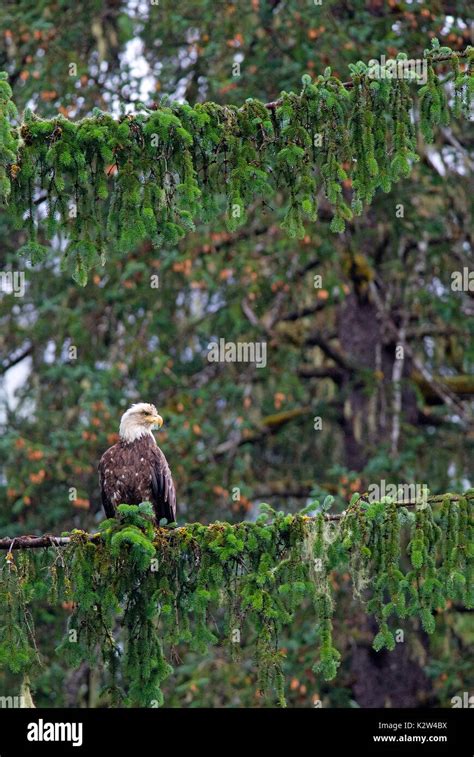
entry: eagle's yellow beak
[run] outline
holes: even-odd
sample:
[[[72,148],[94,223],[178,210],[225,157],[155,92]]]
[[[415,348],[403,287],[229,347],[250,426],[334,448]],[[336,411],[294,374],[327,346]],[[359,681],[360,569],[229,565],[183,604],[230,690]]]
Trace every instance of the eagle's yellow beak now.
[[[150,418],[150,423],[155,426],[155,425],[159,428],[161,428],[163,424],[163,418],[159,415],[157,415]]]

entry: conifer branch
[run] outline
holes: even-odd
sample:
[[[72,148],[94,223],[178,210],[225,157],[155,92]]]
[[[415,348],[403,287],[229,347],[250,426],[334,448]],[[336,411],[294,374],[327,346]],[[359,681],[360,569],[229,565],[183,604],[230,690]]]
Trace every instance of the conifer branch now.
[[[312,609],[319,631],[313,671],[327,680],[335,679],[341,656],[333,641],[333,618],[337,599],[333,575],[341,570],[352,584],[355,596],[379,624],[372,648],[393,650],[396,644],[392,614],[400,620],[416,616],[427,633],[433,633],[440,608],[473,607],[474,527],[472,512],[473,490],[464,496],[453,494],[430,496],[430,502],[442,502],[437,514],[421,500],[414,514],[406,515],[407,502],[366,502],[367,495],[354,494],[345,513],[329,514],[330,497],[319,506],[315,501],[293,516],[262,503],[256,522],[199,524],[194,522],[178,528],[153,528],[151,503],[118,506],[116,517],[102,522],[99,534],[72,532],[70,537],[19,537],[7,540],[7,559],[0,562],[0,606],[3,612],[0,637],[4,660],[11,671],[29,674],[38,654],[30,607],[35,600],[43,601],[45,586],[53,603],[71,610],[68,629],[78,631],[73,645],[67,632],[59,649],[73,666],[85,659],[104,660],[114,684],[118,673],[122,683],[118,701],[134,706],[150,706],[151,700],[163,704],[162,682],[173,672],[165,656],[178,642],[192,643],[203,652],[211,643],[232,641],[251,623],[260,691],[274,690],[279,704],[285,705],[282,659],[279,641],[282,631],[293,622],[295,610],[303,604]],[[13,553],[26,538],[29,546],[54,545],[68,547],[67,551],[22,554],[15,560]],[[212,617],[216,608],[223,609],[225,631],[221,635]],[[36,594],[23,588],[31,585],[31,574],[41,576],[41,590]],[[326,521],[339,520],[337,529]]]
[[[15,550],[57,547],[65,547],[70,544],[74,537],[68,536],[57,536],[45,534],[40,536],[28,535],[11,538],[7,537],[0,538],[0,550],[8,550],[9,553]],[[474,491],[471,490],[464,494],[447,493],[439,495],[431,495],[427,497],[425,501],[431,505],[441,504],[447,497],[452,501],[458,501],[462,499],[474,502]],[[344,518],[346,511],[339,513],[324,513],[323,517],[327,522],[335,521],[339,521]],[[86,541],[93,541],[100,540],[101,536],[100,532],[90,533],[80,532],[79,536]],[[395,501],[393,504],[397,507],[415,507],[420,504],[420,500],[407,500],[405,501]],[[368,502],[367,494],[360,496],[357,504]],[[158,532],[166,534],[169,530],[161,527]],[[310,519],[314,519],[315,516],[306,516]],[[187,529],[184,525],[181,529]],[[213,528],[212,524],[208,527]]]
[[[17,114],[6,75],[0,72],[0,130],[7,136],[0,148],[0,199],[7,205],[14,222],[29,229],[29,240],[19,252],[35,263],[49,256],[49,249],[38,241],[38,231],[48,240],[62,233],[69,241],[64,253],[64,262],[78,285],[86,285],[90,269],[104,263],[106,249],[111,246],[122,254],[149,239],[155,248],[174,243],[194,228],[196,220],[226,213],[229,232],[246,226],[249,212],[257,200],[269,205],[273,196],[282,197],[287,206],[282,226],[291,238],[304,238],[306,224],[328,214],[320,212],[319,199],[324,194],[332,219],[329,226],[334,233],[343,233],[346,224],[370,205],[377,190],[388,192],[394,183],[409,175],[419,156],[416,128],[420,128],[426,141],[432,141],[436,130],[446,129],[452,117],[469,117],[473,88],[474,48],[458,53],[440,47],[436,40],[432,50],[425,51],[426,83],[419,88],[416,100],[409,83],[417,79],[416,74],[389,76],[383,66],[376,71],[361,61],[350,65],[352,81],[342,82],[328,69],[314,80],[305,73],[301,93],[285,92],[272,104],[249,98],[241,107],[205,102],[193,106],[164,98],[152,109],[137,103],[137,112],[117,118],[96,108],[90,117],[74,122],[62,116],[43,120],[27,109],[20,127],[16,126]],[[454,98],[449,102],[444,87],[434,70],[435,64],[449,61],[452,67]],[[47,217],[34,206],[47,198]],[[395,62],[403,66],[406,56],[399,55]],[[419,114],[417,125],[413,123],[412,112]]]
[[[440,63],[452,61],[454,56],[460,59],[465,59],[468,55],[468,50],[456,52],[453,52],[449,54],[443,54],[430,56],[429,60],[433,63]],[[277,108],[283,103],[282,99],[277,99],[277,100],[265,103],[265,107],[272,111]],[[354,80],[349,80],[341,83],[341,86],[348,90],[354,87]]]

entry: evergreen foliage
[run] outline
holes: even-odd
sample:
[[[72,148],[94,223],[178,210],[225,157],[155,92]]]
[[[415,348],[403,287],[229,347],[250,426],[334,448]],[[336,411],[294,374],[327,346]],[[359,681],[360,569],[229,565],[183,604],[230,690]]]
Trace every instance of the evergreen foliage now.
[[[281,502],[292,513],[308,498],[334,494],[337,512],[353,494],[374,482],[429,481],[433,491],[462,491],[472,474],[472,434],[461,432],[456,411],[415,371],[409,354],[405,354],[399,443],[395,454],[389,430],[396,418],[394,362],[400,337],[379,327],[370,292],[374,284],[394,325],[406,323],[410,354],[428,370],[435,386],[455,391],[461,411],[472,409],[474,343],[469,291],[452,291],[452,274],[470,263],[469,133],[463,120],[452,120],[448,128],[431,127],[435,145],[427,146],[420,127],[415,151],[420,157],[409,178],[392,185],[390,195],[376,190],[391,162],[391,142],[383,141],[394,102],[391,83],[380,78],[357,84],[361,108],[352,108],[356,93],[333,90],[351,116],[344,134],[326,129],[327,138],[353,140],[362,128],[357,161],[344,163],[343,200],[356,213],[357,170],[370,197],[372,167],[362,151],[363,143],[379,145],[371,210],[350,221],[346,235],[329,232],[332,216],[312,154],[294,171],[296,210],[310,194],[300,180],[306,170],[317,186],[319,224],[310,221],[314,208],[301,209],[306,236],[290,240],[279,226],[292,198],[281,167],[277,177],[275,149],[255,150],[272,190],[279,179],[282,190],[248,205],[249,183],[233,177],[234,203],[228,191],[198,198],[195,232],[155,253],[147,240],[125,254],[117,252],[117,234],[104,234],[109,265],[94,272],[84,293],[57,264],[76,220],[70,218],[50,246],[46,240],[47,188],[33,188],[36,237],[31,253],[46,260],[32,268],[16,256],[28,233],[13,228],[11,194],[0,213],[2,271],[25,269],[25,295],[0,294],[0,382],[14,393],[0,414],[0,534],[11,537],[76,528],[95,530],[99,495],[95,462],[116,437],[118,415],[130,399],[154,398],[167,421],[160,438],[172,464],[188,522],[238,521],[252,516],[255,501]],[[200,3],[160,0],[160,7],[113,0],[110,14],[98,0],[58,5],[46,0],[4,4],[0,18],[0,70],[9,71],[2,90],[2,152],[12,139],[12,155],[2,154],[3,176],[11,185],[18,173],[19,122],[13,111],[5,118],[8,100],[45,118],[92,116],[94,106],[117,115],[122,101],[133,114],[138,98],[150,103],[163,92],[180,93],[191,105],[201,100],[251,109],[294,89],[304,71],[304,89],[329,65],[340,79],[358,56],[375,61],[404,51],[419,61],[426,40],[437,37],[459,54],[448,62],[448,53],[434,50],[433,73],[445,90],[451,115],[463,119],[470,77],[464,50],[470,40],[469,3],[429,4],[400,0],[380,8],[380,2],[250,2]],[[314,604],[304,597],[279,637],[288,706],[309,706],[318,700],[323,707],[450,706],[453,693],[474,690],[469,652],[473,645],[472,615],[455,600],[448,600],[449,612],[437,612],[435,633],[425,636],[417,618],[404,620],[405,640],[394,653],[373,654],[366,648],[372,622],[358,612],[348,581],[358,575],[354,591],[371,599],[365,551],[351,547],[349,565],[360,563],[360,571],[330,572],[330,595],[334,604],[334,645],[343,656],[335,679],[325,684],[312,670],[318,648]],[[43,589],[22,599],[30,609],[43,665],[39,667],[20,603],[17,615],[10,605],[11,664],[24,671],[24,651],[34,666],[34,701],[37,706],[104,706],[112,699],[96,695],[107,674],[84,663],[72,669],[55,651],[72,601],[48,601],[53,572],[62,581],[64,550],[16,550],[12,551],[17,565],[25,558],[44,564],[37,574]],[[167,659],[181,660],[161,687],[169,707],[262,706],[266,701],[256,693],[254,629],[247,622],[235,661],[220,644],[209,645],[204,653],[164,644]],[[208,365],[208,343],[216,335],[235,342],[268,338],[268,371],[243,369],[241,364]],[[420,94],[427,111],[432,107],[425,90],[409,81],[407,91],[415,106],[409,123],[420,124]],[[105,219],[119,176],[111,162],[104,173],[109,199],[97,200]],[[11,673],[1,661],[0,692],[20,692],[21,673]],[[211,604],[213,634],[223,639],[222,612]],[[125,625],[116,619],[113,632],[119,649],[124,649]],[[379,106],[372,120],[362,105],[364,96]],[[255,111],[273,125],[275,106]],[[244,227],[225,232],[223,220],[236,227],[245,208]],[[404,572],[412,565],[404,542],[401,558]],[[325,418],[322,430],[314,434],[314,414]],[[377,86],[387,92],[387,102],[371,93]],[[153,272],[159,273],[159,289],[148,286]],[[345,361],[338,370],[332,363],[337,350]],[[63,192],[73,216],[73,190]],[[210,175],[218,169],[208,145]],[[226,154],[234,162],[241,139]],[[391,612],[388,623],[392,633],[399,619]],[[14,568],[5,578],[17,590]],[[328,341],[314,346],[319,333]],[[259,126],[248,132],[254,142]]]
[[[15,163],[20,140],[15,136],[10,124],[11,120],[15,119],[17,115],[17,110],[12,100],[12,91],[10,86],[6,80],[7,76],[5,72],[0,72],[0,198],[7,199],[9,196],[11,187],[10,182],[10,175],[14,174],[11,168],[9,175],[7,168]]]
[[[413,84],[417,77],[391,76],[382,66],[375,72],[362,62],[350,66],[352,80],[345,85],[328,69],[314,80],[305,73],[301,94],[283,92],[279,101],[269,107],[251,98],[240,108],[209,102],[192,106],[162,98],[154,111],[140,105],[135,113],[122,114],[119,120],[95,108],[92,115],[75,123],[61,115],[45,121],[26,109],[21,126],[15,126],[15,110],[6,80],[0,81],[0,127],[3,137],[0,152],[0,199],[8,203],[18,228],[28,225],[29,240],[20,251],[35,263],[47,256],[48,248],[38,242],[38,228],[50,239],[60,231],[69,239],[62,263],[80,285],[86,285],[89,269],[105,260],[107,245],[112,244],[123,254],[147,238],[157,247],[176,242],[199,220],[206,220],[225,210],[230,231],[245,224],[248,204],[264,197],[266,202],[283,190],[287,207],[283,225],[290,237],[304,237],[306,219],[317,219],[317,197],[321,188],[333,209],[332,232],[343,232],[346,222],[370,204],[377,189],[389,191],[393,183],[409,175],[417,156],[416,131],[412,116],[417,106]],[[427,82],[419,91],[420,126],[425,139],[432,140],[434,128],[448,124],[451,114],[468,116],[473,88],[472,68],[474,51],[470,46],[460,55],[434,40],[432,49],[424,51],[428,73]],[[449,61],[454,82],[452,103],[435,71],[436,60]],[[343,187],[353,186],[351,207],[346,200]],[[396,59],[401,66],[407,57],[401,52]]]
[[[33,603],[74,603],[68,630],[59,648],[73,666],[87,659],[92,666],[102,660],[110,674],[108,695],[112,703],[153,707],[163,704],[161,684],[173,671],[167,659],[180,642],[199,652],[218,642],[229,647],[231,655],[238,655],[241,637],[252,634],[260,688],[284,706],[284,653],[278,646],[282,628],[291,625],[295,610],[305,602],[312,603],[320,648],[314,650],[314,671],[327,681],[335,677],[341,655],[333,644],[334,572],[350,570],[355,594],[375,617],[380,628],[373,642],[374,649],[395,649],[394,624],[415,616],[428,634],[435,630],[435,615],[453,601],[471,609],[474,605],[474,523],[472,511],[473,489],[462,496],[448,494],[417,503],[414,512],[388,498],[371,504],[355,493],[347,510],[339,518],[326,515],[330,500],[319,507],[317,501],[293,516],[263,505],[256,522],[242,522],[235,525],[219,522],[206,526],[196,523],[177,528],[153,528],[149,503],[136,506],[120,505],[117,518],[104,521],[94,536],[75,530],[66,549],[9,551],[1,569],[0,596],[0,663],[14,671],[31,675],[40,658],[34,637],[30,608]],[[220,608],[223,623],[218,625],[213,613]],[[441,504],[433,510],[428,502]]]

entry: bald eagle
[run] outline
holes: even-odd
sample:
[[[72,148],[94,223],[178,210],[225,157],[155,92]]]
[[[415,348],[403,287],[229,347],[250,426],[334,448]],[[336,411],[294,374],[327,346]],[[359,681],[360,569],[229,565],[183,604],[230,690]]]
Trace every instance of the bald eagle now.
[[[102,503],[107,517],[114,518],[118,504],[137,505],[146,501],[152,503],[157,522],[164,518],[169,522],[176,521],[176,492],[170,469],[165,456],[157,444],[152,432],[153,426],[161,427],[163,422],[154,405],[146,403],[138,403],[131,406],[122,416],[119,430],[120,440],[102,455],[98,466]]]

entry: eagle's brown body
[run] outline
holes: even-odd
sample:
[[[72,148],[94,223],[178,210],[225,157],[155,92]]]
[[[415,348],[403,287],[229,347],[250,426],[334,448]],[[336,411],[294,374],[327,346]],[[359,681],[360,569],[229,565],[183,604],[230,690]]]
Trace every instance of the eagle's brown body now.
[[[114,517],[117,506],[121,504],[137,505],[145,501],[152,502],[157,522],[166,517],[168,522],[174,522],[176,518],[176,492],[168,462],[151,434],[146,434],[134,441],[128,442],[122,439],[103,454],[99,464],[99,472],[102,501],[107,517]]]

